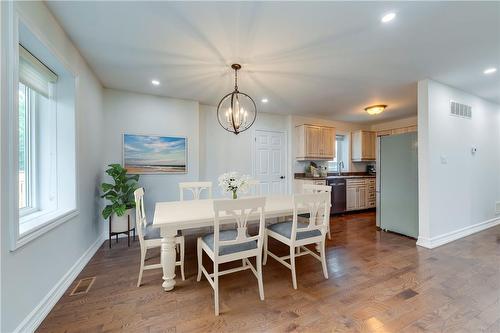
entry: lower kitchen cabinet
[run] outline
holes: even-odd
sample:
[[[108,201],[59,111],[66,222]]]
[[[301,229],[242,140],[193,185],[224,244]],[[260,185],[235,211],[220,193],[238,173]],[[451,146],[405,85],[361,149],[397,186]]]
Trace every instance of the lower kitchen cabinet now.
[[[375,179],[371,178],[367,178],[363,179],[347,179],[346,192],[346,211],[366,209],[375,207]]]
[[[294,179],[293,183],[294,193],[303,193],[303,185],[305,184],[318,185],[326,185],[326,180],[324,179]]]

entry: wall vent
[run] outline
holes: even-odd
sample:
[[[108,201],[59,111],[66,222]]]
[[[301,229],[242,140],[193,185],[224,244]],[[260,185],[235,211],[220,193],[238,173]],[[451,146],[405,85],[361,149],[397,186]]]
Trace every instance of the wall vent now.
[[[468,105],[464,104],[451,100],[450,103],[450,115],[455,116],[463,118],[471,119],[472,115],[472,107]]]
[[[496,210],[495,208],[495,214],[500,214],[500,201],[497,201],[495,206]]]

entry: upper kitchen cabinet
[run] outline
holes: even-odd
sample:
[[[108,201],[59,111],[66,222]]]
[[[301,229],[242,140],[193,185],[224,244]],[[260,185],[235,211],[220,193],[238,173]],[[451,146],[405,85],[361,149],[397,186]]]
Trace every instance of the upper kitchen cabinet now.
[[[297,143],[296,160],[333,160],[335,157],[335,128],[329,127],[309,125],[300,125],[296,127],[296,135]]]
[[[374,161],[376,158],[376,152],[375,148],[376,144],[376,132],[360,130],[352,132],[352,140],[351,157],[353,162]]]

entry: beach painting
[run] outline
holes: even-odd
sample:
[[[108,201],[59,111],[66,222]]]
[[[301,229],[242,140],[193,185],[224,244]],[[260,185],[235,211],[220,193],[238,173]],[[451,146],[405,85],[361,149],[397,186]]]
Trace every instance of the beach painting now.
[[[125,168],[129,174],[166,174],[187,173],[187,139],[183,137],[168,137],[143,135],[123,134],[123,163]]]

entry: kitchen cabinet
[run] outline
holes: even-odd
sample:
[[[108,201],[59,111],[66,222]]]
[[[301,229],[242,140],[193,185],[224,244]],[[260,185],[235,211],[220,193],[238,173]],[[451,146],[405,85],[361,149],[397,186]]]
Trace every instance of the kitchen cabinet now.
[[[324,179],[294,179],[293,185],[294,191],[294,193],[303,193],[303,185],[305,184],[318,185],[326,185],[326,180]]]
[[[346,186],[346,211],[374,208],[376,205],[375,183],[375,179],[371,178],[365,178],[361,179],[347,179]]]
[[[296,126],[296,140],[297,144],[296,155],[296,160],[333,160],[335,157],[335,128],[329,127],[309,125],[302,125]]]
[[[353,162],[370,161],[374,161],[376,158],[376,152],[375,148],[376,144],[376,132],[370,131],[358,130],[351,134],[352,143],[351,150],[351,157]]]
[[[376,135],[379,136],[395,135],[407,133],[416,132],[418,131],[417,125],[414,125],[410,126],[404,127],[378,131]]]

